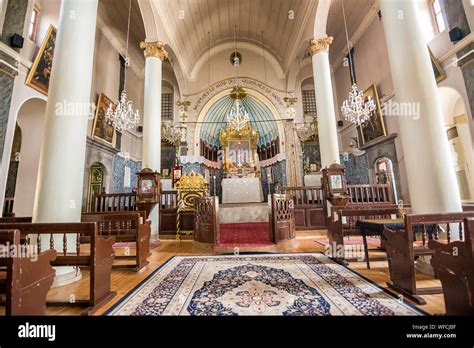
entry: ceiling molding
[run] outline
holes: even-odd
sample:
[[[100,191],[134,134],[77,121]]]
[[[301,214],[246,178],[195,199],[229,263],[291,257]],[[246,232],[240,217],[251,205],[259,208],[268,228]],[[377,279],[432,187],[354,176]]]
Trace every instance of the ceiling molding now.
[[[196,81],[198,75],[200,71],[204,65],[209,59],[209,52],[204,53],[199,57],[191,71],[189,78],[190,81]],[[283,80],[286,76],[278,60],[272,52],[265,48],[265,57],[270,63],[276,72],[278,77]],[[237,41],[237,45],[238,49],[242,49],[246,50],[262,55],[263,48],[255,44],[243,41]],[[210,52],[211,58],[220,53],[225,51],[234,49],[235,45],[234,42],[226,42],[211,48]]]
[[[286,68],[286,72],[289,73],[292,64],[289,62],[293,62],[295,60],[300,47],[303,42],[308,40],[302,40],[302,37],[305,31],[308,24],[309,19],[313,12],[313,10],[316,5],[316,1],[312,0],[311,1],[309,8],[304,17],[301,25],[298,32],[296,40],[294,42],[289,54],[286,62],[283,62]]]
[[[355,32],[350,38],[350,42],[353,48],[369,28],[372,23],[374,19],[378,17],[378,13],[379,9],[376,4],[374,4],[361,23],[358,28]],[[331,67],[333,71],[337,71],[337,70],[342,63],[344,58],[348,54],[347,46],[344,44],[344,48],[340,51]]]

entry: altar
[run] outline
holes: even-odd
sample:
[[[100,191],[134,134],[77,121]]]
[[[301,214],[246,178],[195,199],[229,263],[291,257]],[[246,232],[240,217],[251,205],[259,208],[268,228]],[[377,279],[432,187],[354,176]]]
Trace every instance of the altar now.
[[[246,203],[263,202],[263,193],[261,183],[259,178],[251,177],[243,177],[241,178],[227,178],[222,180],[222,203]]]

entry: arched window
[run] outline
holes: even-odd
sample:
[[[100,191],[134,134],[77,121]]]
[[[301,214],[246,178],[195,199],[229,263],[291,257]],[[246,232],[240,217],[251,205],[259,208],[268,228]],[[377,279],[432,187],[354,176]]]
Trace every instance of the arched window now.
[[[393,194],[394,200],[396,203],[398,200],[396,186],[392,162],[389,158],[385,157],[381,157],[375,160],[375,176],[376,184],[390,184],[391,189]]]

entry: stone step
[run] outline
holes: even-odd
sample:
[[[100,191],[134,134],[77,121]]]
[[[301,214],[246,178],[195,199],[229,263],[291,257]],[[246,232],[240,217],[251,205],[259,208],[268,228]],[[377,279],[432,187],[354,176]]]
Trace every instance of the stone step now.
[[[267,203],[239,203],[235,204],[219,204],[219,224],[233,223],[256,222],[269,222],[269,208]]]

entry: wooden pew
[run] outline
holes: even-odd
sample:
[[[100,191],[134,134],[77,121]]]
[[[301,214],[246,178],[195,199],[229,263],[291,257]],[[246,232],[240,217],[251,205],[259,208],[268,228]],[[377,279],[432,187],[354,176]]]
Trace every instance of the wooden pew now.
[[[34,254],[26,250],[21,250],[20,235],[20,230],[0,230],[0,245],[3,246],[5,253],[0,254],[0,293],[5,295],[5,313],[7,316],[14,315],[44,315],[45,311],[47,294],[54,280],[55,275],[55,271],[50,263],[56,258],[56,250],[48,250],[42,253]],[[7,254],[12,246],[17,254]]]
[[[434,251],[431,261],[436,277],[441,280],[443,291],[446,311],[446,315],[474,315],[474,218],[466,218],[464,221],[465,228],[464,235],[464,241],[456,241],[446,244],[433,240],[428,241],[428,247]]]
[[[97,222],[98,226],[98,232],[101,237],[114,236],[117,243],[122,242],[134,242],[136,246],[136,251],[135,255],[127,255],[115,256],[115,259],[127,259],[134,258],[136,262],[132,265],[113,265],[120,267],[134,267],[134,271],[139,271],[148,264],[147,258],[151,255],[150,251],[151,221],[146,221],[146,212],[141,211],[135,212],[121,212],[99,213],[83,213],[81,217],[81,222]]]
[[[360,234],[356,224],[359,219],[372,219],[391,218],[392,215],[396,215],[400,213],[399,207],[395,205],[384,205],[380,206],[371,204],[366,206],[360,205],[356,207],[354,206],[348,209],[332,208],[332,213],[328,228],[328,237],[330,245],[334,250],[334,245],[337,249],[340,245],[344,245],[344,237],[349,236],[359,236]],[[345,262],[344,256],[339,254],[335,258],[341,262]],[[366,251],[367,256],[367,245],[365,245]],[[379,260],[379,258],[375,258],[372,260]]]
[[[50,305],[58,305],[62,306],[67,305],[88,307],[87,312],[91,312],[114,297],[116,293],[111,291],[111,270],[114,259],[114,252],[112,247],[115,242],[115,237],[103,238],[99,235],[98,227],[96,223],[3,223],[0,228],[8,230],[20,230],[22,236],[28,245],[35,245],[37,253],[41,252],[42,242],[46,241],[50,250],[55,250],[55,244],[54,236],[62,236],[62,249],[58,250],[58,255],[54,261],[50,261],[52,266],[65,266],[88,267],[90,271],[90,283],[89,298],[85,300],[77,300],[73,303],[66,301],[59,302],[57,301],[46,302]],[[75,235],[75,249],[73,252],[67,249],[67,235]]]
[[[80,222],[97,222],[99,236],[104,237],[115,236],[115,243],[121,243],[134,242],[136,246],[136,251],[135,255],[125,255],[115,256],[115,260],[135,258],[135,263],[131,265],[124,264],[114,265],[116,267],[133,267],[135,271],[139,271],[148,264],[147,258],[151,255],[150,251],[151,221],[146,220],[146,211],[127,212],[121,211],[113,212],[82,213]],[[0,218],[0,227],[5,223],[31,223],[32,217],[18,217],[16,218]]]
[[[416,282],[416,277],[415,260],[421,256],[427,256],[431,255],[435,252],[427,247],[427,242],[431,239],[438,240],[441,233],[446,234],[446,238],[442,238],[449,243],[451,238],[451,230],[455,225],[459,230],[461,240],[465,230],[463,219],[469,217],[474,217],[474,212],[462,212],[460,213],[430,214],[407,214],[405,217],[405,230],[393,231],[387,229],[384,231],[385,245],[388,257],[389,268],[391,281],[387,283],[388,287],[404,295],[419,304],[423,305],[427,303],[420,295],[437,294],[442,292],[442,287],[434,287],[418,288]],[[418,240],[419,245],[413,245]]]

